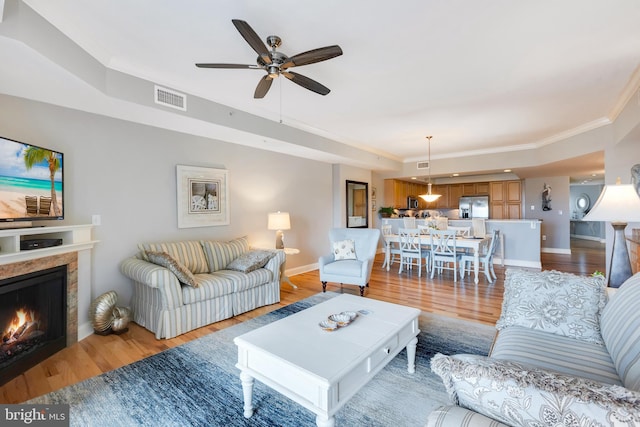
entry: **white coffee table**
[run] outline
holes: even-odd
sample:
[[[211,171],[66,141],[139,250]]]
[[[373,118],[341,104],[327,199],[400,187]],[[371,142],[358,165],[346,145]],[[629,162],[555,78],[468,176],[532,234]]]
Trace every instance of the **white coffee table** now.
[[[253,415],[252,397],[254,378],[293,400],[316,414],[316,425],[321,426],[335,426],[334,415],[348,400],[405,347],[407,348],[408,372],[415,373],[415,358],[420,310],[353,295],[344,294],[235,338],[234,342],[238,347],[238,364],[244,397],[244,415],[247,419]],[[360,314],[350,325],[331,332],[323,331],[317,324],[332,314],[345,311],[364,311],[369,314]]]

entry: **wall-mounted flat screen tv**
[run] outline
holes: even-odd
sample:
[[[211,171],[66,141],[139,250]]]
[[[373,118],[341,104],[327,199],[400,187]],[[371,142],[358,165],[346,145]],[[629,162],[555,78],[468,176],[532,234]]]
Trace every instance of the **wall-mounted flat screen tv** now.
[[[0,222],[46,220],[64,220],[63,164],[63,154],[43,147],[0,137]]]

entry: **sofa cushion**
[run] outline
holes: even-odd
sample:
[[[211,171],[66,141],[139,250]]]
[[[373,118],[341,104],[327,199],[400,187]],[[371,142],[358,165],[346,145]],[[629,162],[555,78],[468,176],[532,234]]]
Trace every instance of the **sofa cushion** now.
[[[452,401],[460,405],[512,426],[555,426],[559,425],[574,426],[582,425],[597,426],[602,425],[605,419],[609,425],[637,425],[640,421],[640,393],[632,391],[616,385],[607,385],[590,380],[541,369],[513,362],[473,355],[446,356],[438,353],[431,361],[431,370],[441,377]]]
[[[613,295],[603,311],[601,321],[602,337],[625,387],[640,392],[640,272],[636,274],[623,283]]]
[[[233,283],[233,290],[237,293],[265,284],[273,280],[273,274],[270,270],[263,268],[258,269],[248,273],[244,273],[232,270],[222,270],[212,273],[214,275],[225,278]]]
[[[181,241],[179,242],[149,243],[138,244],[138,247],[141,252],[141,256],[144,260],[149,261],[145,253],[146,251],[161,252],[165,252],[185,266],[190,271],[195,274],[204,273],[208,272],[209,268],[206,257],[201,245],[199,241]]]
[[[605,346],[524,327],[513,326],[500,331],[494,343],[490,356],[493,358],[523,363],[546,369],[554,370],[565,374],[578,376],[613,385],[623,385],[614,364]]]
[[[226,242],[210,241],[201,241],[201,246],[205,254],[208,267],[208,272],[212,273],[219,270],[225,269],[228,264],[236,258],[249,251],[249,246],[247,236],[246,236]]]
[[[195,303],[220,297],[226,295],[234,294],[234,285],[232,281],[222,276],[218,276],[213,274],[203,273],[194,276],[198,286],[194,288],[190,287],[182,287],[182,292],[183,302],[185,305]]]
[[[334,258],[336,261],[341,260],[352,260],[357,259],[355,249],[355,244],[354,240],[348,239],[332,242]]]
[[[485,427],[508,427],[508,426],[483,415],[458,406],[443,406],[438,408],[437,408],[429,414],[426,427],[441,427],[462,426]]]
[[[177,278],[180,282],[192,287],[199,287],[193,274],[183,264],[176,260],[168,254],[164,252],[144,251],[145,255],[150,262],[164,267],[170,270]]]
[[[515,325],[544,331],[599,344],[604,345],[600,331],[600,314],[607,301],[604,278],[600,277],[588,277],[554,271],[528,271],[517,269],[508,269],[506,272],[504,296],[501,315],[495,327],[500,330]]]
[[[264,250],[250,250],[231,261],[226,267],[226,269],[247,273],[256,270],[265,266],[269,260],[276,255],[276,251]]]

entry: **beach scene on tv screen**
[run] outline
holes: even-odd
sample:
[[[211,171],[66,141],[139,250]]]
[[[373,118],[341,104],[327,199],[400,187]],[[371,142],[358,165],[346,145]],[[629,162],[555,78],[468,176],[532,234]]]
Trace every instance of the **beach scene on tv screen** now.
[[[62,216],[63,196],[62,170],[63,166],[62,154],[41,147],[25,144],[0,137],[0,219],[34,218],[33,219],[50,217],[54,218]]]

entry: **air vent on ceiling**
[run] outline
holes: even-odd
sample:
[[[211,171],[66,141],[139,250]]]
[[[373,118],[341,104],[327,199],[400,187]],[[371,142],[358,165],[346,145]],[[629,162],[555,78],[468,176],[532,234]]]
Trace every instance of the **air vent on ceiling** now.
[[[181,110],[185,112],[187,108],[186,104],[187,102],[186,95],[163,87],[155,86],[154,92],[155,94],[155,102],[162,105]]]
[[[417,162],[417,169],[429,169],[429,162],[427,161],[420,161],[422,162]]]

